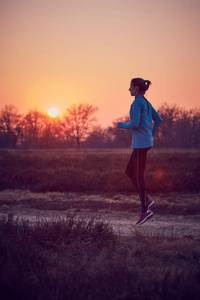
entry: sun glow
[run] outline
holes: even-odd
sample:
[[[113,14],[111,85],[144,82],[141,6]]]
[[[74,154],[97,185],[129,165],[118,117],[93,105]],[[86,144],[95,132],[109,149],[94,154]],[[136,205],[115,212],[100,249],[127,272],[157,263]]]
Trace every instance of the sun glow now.
[[[53,107],[51,107],[48,111],[49,116],[53,117],[53,118],[58,116],[59,111],[58,110],[57,108]]]

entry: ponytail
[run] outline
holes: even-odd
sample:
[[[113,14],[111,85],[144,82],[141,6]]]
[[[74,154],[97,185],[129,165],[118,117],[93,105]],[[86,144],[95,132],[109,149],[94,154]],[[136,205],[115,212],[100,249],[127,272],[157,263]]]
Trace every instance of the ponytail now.
[[[148,90],[149,86],[151,85],[151,81],[147,80],[144,81],[145,87],[145,91]]]

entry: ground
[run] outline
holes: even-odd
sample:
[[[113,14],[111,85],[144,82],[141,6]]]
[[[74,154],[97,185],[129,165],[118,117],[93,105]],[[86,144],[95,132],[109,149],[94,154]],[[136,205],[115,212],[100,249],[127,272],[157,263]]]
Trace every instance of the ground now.
[[[111,195],[105,194],[56,193],[58,192],[48,193],[33,193],[29,191],[15,190],[0,191],[0,216],[6,216],[11,213],[16,217],[25,218],[34,223],[38,219],[64,218],[72,214],[76,214],[76,218],[94,218],[98,220],[102,220],[110,223],[116,233],[127,236],[135,235],[140,233],[154,237],[166,235],[164,236],[174,237],[178,236],[192,239],[199,238],[200,220],[200,193],[195,193],[181,194],[176,193],[166,194],[157,194],[152,196],[155,202],[155,207],[151,210],[154,212],[154,216],[142,225],[134,225],[139,217],[139,201],[137,195],[113,194]]]

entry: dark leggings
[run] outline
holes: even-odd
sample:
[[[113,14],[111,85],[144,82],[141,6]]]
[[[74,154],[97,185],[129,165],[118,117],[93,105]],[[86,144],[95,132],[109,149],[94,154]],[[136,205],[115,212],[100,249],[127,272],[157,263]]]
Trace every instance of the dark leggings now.
[[[144,174],[146,163],[147,154],[148,150],[152,147],[148,148],[135,148],[133,151],[129,161],[126,169],[126,173],[136,187],[140,198],[142,208],[142,212],[146,212],[147,210],[147,202],[146,187],[144,179]]]

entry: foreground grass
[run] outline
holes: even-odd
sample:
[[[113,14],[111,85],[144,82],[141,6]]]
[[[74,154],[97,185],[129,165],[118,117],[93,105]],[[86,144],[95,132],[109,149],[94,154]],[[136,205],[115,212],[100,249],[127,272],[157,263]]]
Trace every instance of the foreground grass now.
[[[158,237],[154,236],[148,237],[143,236],[136,231],[132,238],[127,239],[116,236],[109,225],[92,220],[86,221],[82,219],[77,220],[74,215],[64,219],[51,221],[40,220],[34,227],[24,220],[14,220],[12,215],[0,220],[0,295],[1,299],[104,299],[139,299],[171,299],[199,299],[200,289],[199,285],[200,275],[200,239],[181,239]]]
[[[133,186],[125,174],[125,169],[131,153],[132,149],[125,150],[93,150],[89,151],[83,150],[78,151],[72,150],[35,150],[31,151],[9,150],[0,150],[0,190],[11,189],[27,189],[34,192],[51,192],[55,191],[64,192],[133,192]],[[151,149],[148,155],[148,159],[146,171],[146,181],[148,192],[170,192],[174,191],[195,192],[200,191],[200,151],[196,150],[191,150],[183,151],[181,150],[171,151]]]

